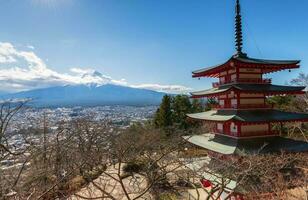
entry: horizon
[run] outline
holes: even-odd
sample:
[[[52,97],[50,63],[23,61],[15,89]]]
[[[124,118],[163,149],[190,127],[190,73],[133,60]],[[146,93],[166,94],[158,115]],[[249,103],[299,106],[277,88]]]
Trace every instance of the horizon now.
[[[209,88],[213,79],[203,79],[199,81],[191,77],[191,71],[201,68],[212,66],[224,62],[235,53],[234,40],[234,11],[235,1],[213,1],[178,2],[171,0],[164,3],[150,1],[146,2],[140,1],[123,2],[105,1],[94,1],[90,4],[80,0],[28,0],[21,2],[13,1],[2,2],[0,9],[4,16],[3,25],[6,29],[0,32],[0,81],[2,85],[1,92],[15,92],[64,85],[97,83],[102,85],[107,83],[137,88],[141,88],[170,93],[185,93],[189,91]],[[308,3],[303,0],[295,4],[290,0],[286,0],[283,4],[276,0],[271,1],[261,0],[246,1],[241,0],[242,9],[244,41],[243,50],[249,57],[272,59],[297,59],[302,60],[300,69],[266,75],[267,79],[272,77],[275,84],[284,84],[289,82],[301,72],[308,72],[307,57],[304,52],[308,49],[305,37],[308,33],[306,15],[303,11]],[[276,9],[275,15],[271,12],[274,5]]]

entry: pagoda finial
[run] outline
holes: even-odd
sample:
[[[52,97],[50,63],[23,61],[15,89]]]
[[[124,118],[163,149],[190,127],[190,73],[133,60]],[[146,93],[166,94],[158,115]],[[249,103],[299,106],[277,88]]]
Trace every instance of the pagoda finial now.
[[[242,34],[242,27],[241,12],[240,1],[238,0],[236,0],[236,5],[235,12],[236,10],[235,25],[235,40],[236,52],[236,56],[246,56],[246,54],[242,52],[243,39]]]

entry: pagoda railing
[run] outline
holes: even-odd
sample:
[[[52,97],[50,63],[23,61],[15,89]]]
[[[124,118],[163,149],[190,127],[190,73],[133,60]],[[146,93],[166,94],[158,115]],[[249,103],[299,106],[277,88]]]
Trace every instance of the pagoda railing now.
[[[275,135],[279,135],[279,132],[275,130],[270,130],[272,131],[265,131],[267,132],[262,131],[246,132],[240,133],[240,136],[238,136],[239,138],[244,137],[251,137],[264,136]]]
[[[210,106],[214,109],[272,109],[274,106],[271,104],[253,104],[237,105],[222,105],[214,104],[216,105],[212,105]]]
[[[232,83],[242,83],[253,84],[251,83],[260,84],[270,84],[272,83],[272,79],[267,78],[265,79],[261,79],[245,78],[240,78],[236,79],[228,81],[213,82],[212,85],[213,88],[216,88],[222,85]]]
[[[238,79],[233,81],[233,82],[244,83],[253,83],[264,84],[268,84],[272,83],[272,80],[267,78],[265,79],[258,79],[244,78],[240,78]]]
[[[251,137],[259,137],[266,136],[279,135],[279,131],[275,130],[267,131],[259,131],[243,132],[241,133],[230,131],[225,132],[221,130],[219,130],[215,128],[213,131],[217,134],[224,135],[232,137],[240,138]]]
[[[272,109],[274,107],[273,104],[262,104],[264,105],[256,104],[248,104],[244,105],[240,105],[236,107],[239,109],[252,109],[257,108]]]

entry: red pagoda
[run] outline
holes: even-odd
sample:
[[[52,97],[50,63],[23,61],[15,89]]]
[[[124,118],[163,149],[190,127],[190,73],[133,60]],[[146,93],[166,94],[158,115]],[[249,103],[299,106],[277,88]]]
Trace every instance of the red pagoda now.
[[[273,129],[274,125],[282,126],[285,122],[308,121],[308,114],[289,112],[285,112],[273,109],[273,106],[266,103],[266,97],[276,95],[292,95],[303,94],[305,87],[272,85],[271,80],[264,78],[264,75],[269,73],[299,68],[300,60],[271,60],[257,59],[249,57],[242,50],[242,26],[239,0],[236,0],[235,34],[236,52],[231,58],[222,64],[198,70],[192,72],[194,78],[207,77],[214,77],[220,80],[213,84],[213,88],[206,90],[191,93],[192,98],[215,98],[218,103],[214,110],[200,113],[188,114],[190,118],[209,122],[214,124],[214,128],[211,133],[200,135],[188,136],[184,138],[189,142],[211,151],[223,154],[238,154],[241,152],[264,152],[287,151],[291,152],[304,151],[308,151],[308,143],[297,141],[282,137],[279,132]]]

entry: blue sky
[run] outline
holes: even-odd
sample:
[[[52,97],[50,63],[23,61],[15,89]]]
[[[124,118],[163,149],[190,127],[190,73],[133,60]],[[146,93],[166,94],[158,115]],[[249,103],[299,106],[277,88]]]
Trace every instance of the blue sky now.
[[[26,0],[1,0],[0,4],[1,22],[0,40],[4,53],[5,59],[0,57],[0,80],[4,86],[1,90],[8,90],[15,91],[68,83],[72,79],[74,83],[87,82],[74,77],[96,70],[100,72],[105,81],[124,84],[131,86],[167,90],[183,90],[190,88],[197,90],[210,87],[211,79],[203,79],[199,80],[191,78],[191,71],[197,69],[217,64],[226,61],[234,52],[234,0],[162,0]],[[302,59],[301,69],[290,72],[283,72],[267,75],[274,79],[274,83],[283,84],[291,79],[296,77],[299,72],[308,72],[308,0],[302,0],[265,0],[241,0],[243,20],[244,44],[244,51],[251,57],[274,59]],[[15,82],[14,73],[23,78]],[[14,60],[7,60],[12,53]],[[37,70],[31,76],[32,70]],[[48,77],[55,77],[51,81]]]

